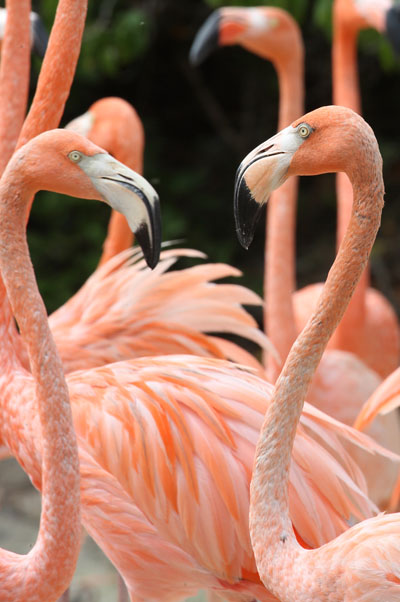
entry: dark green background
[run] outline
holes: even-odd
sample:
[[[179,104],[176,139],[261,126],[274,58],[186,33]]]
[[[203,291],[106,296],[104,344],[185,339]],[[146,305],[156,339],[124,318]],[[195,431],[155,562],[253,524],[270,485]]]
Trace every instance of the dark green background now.
[[[249,251],[244,251],[236,240],[233,223],[232,194],[235,170],[245,154],[276,131],[278,94],[276,74],[270,64],[238,47],[222,48],[197,69],[189,67],[187,56],[194,35],[212,9],[223,4],[217,0],[89,0],[89,9],[81,56],[62,125],[88,109],[91,103],[104,96],[119,95],[132,103],[143,120],[146,134],[145,174],[160,193],[163,219],[163,239],[184,239],[186,244],[205,251],[211,261],[228,261],[244,271],[244,283],[261,293],[264,236],[262,223]],[[359,45],[359,64],[364,116],[375,130],[383,156],[387,195],[382,227],[372,257],[372,276],[374,285],[381,289],[400,309],[400,289],[399,233],[400,225],[400,127],[399,118],[400,78],[399,59],[394,57],[385,39],[375,31],[362,32]],[[96,266],[108,219],[108,208],[96,202],[71,199],[41,192],[36,199],[28,229],[30,247],[41,290],[51,312],[74,292]],[[298,224],[298,287],[324,278],[334,256],[336,209],[333,175],[301,179]],[[249,5],[266,4],[287,8],[300,21],[306,46],[306,110],[331,103],[330,26],[331,0],[295,0],[268,2],[242,1],[231,4]],[[33,4],[50,30],[57,4],[56,0],[42,0]],[[41,61],[34,58],[31,88],[32,93]]]

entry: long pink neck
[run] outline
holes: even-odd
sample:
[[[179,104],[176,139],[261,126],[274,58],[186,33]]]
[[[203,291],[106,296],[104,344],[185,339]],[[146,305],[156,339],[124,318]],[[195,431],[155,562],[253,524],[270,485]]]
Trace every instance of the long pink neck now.
[[[280,363],[270,354],[266,357],[267,375],[270,382],[275,382],[296,336],[292,296],[295,289],[295,239],[298,178],[290,178],[277,190],[271,195],[267,208],[266,239],[264,271],[264,321],[266,333],[277,350],[281,359]],[[303,113],[304,105],[303,65],[303,49],[300,33],[293,40],[290,59],[276,65],[279,79],[280,101],[278,131],[290,124]]]
[[[295,342],[276,385],[275,391],[266,415],[257,447],[251,487],[250,531],[258,569],[264,583],[279,599],[286,600],[280,573],[286,570],[296,559],[303,558],[305,552],[296,541],[289,514],[288,501],[288,476],[294,437],[308,387],[329,339],[342,316],[365,266],[379,226],[383,200],[383,185],[378,147],[376,143],[365,152],[370,160],[363,165],[353,165],[349,172],[355,192],[354,206],[349,226],[334,263],[330,271],[316,309],[303,331]]]
[[[14,151],[20,131],[22,127],[26,112],[28,97],[30,62],[30,22],[29,18],[31,6],[30,0],[6,0],[7,18],[4,39],[1,51],[0,78],[0,175],[3,171]]]
[[[336,0],[333,6],[333,29],[334,33],[332,51],[333,91],[333,104],[350,108],[361,115],[361,103],[358,79],[357,56],[357,41],[359,26],[344,18],[346,6]],[[369,271],[367,266],[363,274],[342,320],[335,334],[336,347],[347,349],[346,339],[347,333],[352,333],[357,329],[360,333],[364,325],[365,307],[365,299],[366,291],[369,285]],[[353,190],[348,177],[343,173],[338,173],[336,177],[337,211],[337,247],[341,243],[350,219],[353,201]]]
[[[87,0],[59,0],[55,19],[39,77],[36,92],[31,107],[24,124],[17,143],[17,148],[44,131],[58,127],[64,110],[65,103],[69,95],[80,51],[87,8]]]
[[[21,174],[10,165],[0,184],[0,267],[10,301],[23,338],[28,348],[32,373],[36,384],[36,397],[42,432],[42,509],[39,533],[36,544],[25,557],[4,550],[0,550],[1,602],[22,602],[31,599],[46,601],[55,599],[64,592],[72,578],[79,551],[81,530],[80,517],[79,462],[68,392],[61,362],[48,326],[46,311],[38,290],[26,243],[25,222],[29,198],[21,193]]]

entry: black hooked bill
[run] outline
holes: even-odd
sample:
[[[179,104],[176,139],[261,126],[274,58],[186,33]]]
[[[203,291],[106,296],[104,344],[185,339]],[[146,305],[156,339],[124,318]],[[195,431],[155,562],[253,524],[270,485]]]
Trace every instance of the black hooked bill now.
[[[221,14],[219,10],[216,10],[208,17],[197,33],[191,47],[189,54],[189,60],[192,65],[196,66],[203,62],[218,46],[219,38],[219,30],[221,18]]]
[[[246,249],[248,249],[253,239],[256,226],[262,210],[262,205],[255,200],[249,188],[246,183],[245,174],[248,165],[243,168],[241,164],[238,169],[236,175],[234,193],[234,212],[236,231],[240,244]]]
[[[400,56],[400,5],[394,5],[387,11],[386,16],[386,33],[389,40],[396,54]]]

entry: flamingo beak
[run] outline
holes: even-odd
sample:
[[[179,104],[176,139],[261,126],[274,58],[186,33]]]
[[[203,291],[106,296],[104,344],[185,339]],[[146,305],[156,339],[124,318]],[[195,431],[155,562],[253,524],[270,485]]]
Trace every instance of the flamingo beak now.
[[[219,32],[221,17],[221,12],[217,9],[207,18],[197,33],[191,47],[189,54],[189,60],[192,65],[197,66],[203,62],[218,46],[219,42]]]
[[[85,157],[80,161],[79,165],[91,179],[93,185],[100,194],[101,198],[114,209],[125,216],[131,229],[134,233],[142,249],[144,256],[149,267],[153,268],[158,264],[161,244],[161,219],[159,199],[157,193],[147,180],[115,159],[107,153],[101,153]]]
[[[253,239],[256,225],[263,206],[267,201],[272,191],[279,187],[286,179],[291,159],[296,146],[293,142],[294,129],[290,126],[260,145],[250,152],[240,165],[236,173],[234,193],[234,211],[236,230],[239,241],[244,248],[248,249]]]
[[[400,56],[400,5],[394,5],[387,11],[386,16],[386,30],[387,36],[396,54]]]
[[[34,52],[39,58],[43,58],[45,54],[47,48],[48,42],[48,34],[42,21],[39,15],[35,12],[31,12],[30,15],[31,28],[32,46]]]

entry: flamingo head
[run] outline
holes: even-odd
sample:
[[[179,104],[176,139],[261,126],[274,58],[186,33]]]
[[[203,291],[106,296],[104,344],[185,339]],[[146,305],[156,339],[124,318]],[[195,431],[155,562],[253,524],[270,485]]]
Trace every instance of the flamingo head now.
[[[237,235],[242,246],[248,248],[252,241],[256,224],[262,208],[267,201],[272,191],[279,187],[292,175],[313,175],[344,171],[351,177],[357,168],[358,157],[355,151],[357,141],[365,145],[365,136],[375,149],[377,144],[371,129],[360,116],[350,109],[338,106],[329,106],[314,110],[300,118],[274,136],[261,144],[248,154],[239,166],[236,174],[234,196],[234,210]],[[359,135],[363,136],[362,142]]]
[[[146,261],[150,267],[155,267],[158,261],[161,241],[161,225],[159,199],[156,192],[146,179],[114,158],[101,148],[75,132],[60,129],[44,132],[23,146],[14,156],[6,170],[15,170],[15,176],[23,179],[28,193],[32,196],[39,190],[48,190],[72,196],[103,201],[124,215],[142,248]]]
[[[277,60],[286,52],[289,56],[293,39],[293,35],[300,36],[296,21],[284,10],[272,7],[226,7],[214,11],[204,23],[198,32],[193,42],[189,56],[190,62],[194,65],[198,65],[219,46],[239,44],[262,57],[272,61]]]
[[[354,31],[358,31],[367,28],[373,28],[382,33],[386,34],[394,49],[398,54],[400,51],[400,6],[393,0],[335,0],[334,9],[337,19],[347,28]]]
[[[103,148],[136,171],[142,172],[143,168],[144,137],[144,130],[141,120],[132,105],[120,97],[105,97],[92,104],[88,111],[68,123],[64,128],[76,132],[86,137],[99,146]]]

